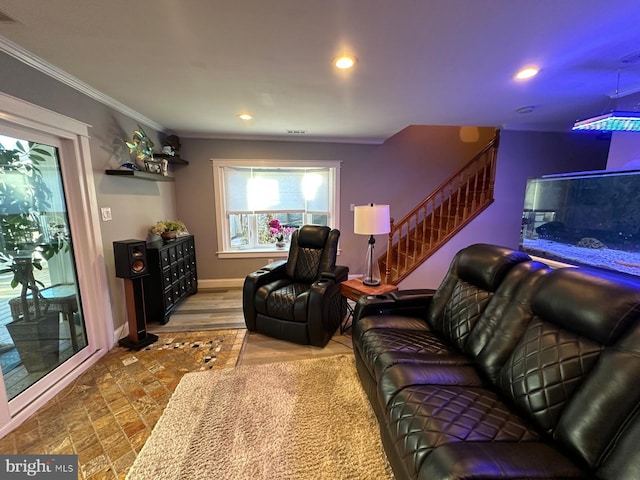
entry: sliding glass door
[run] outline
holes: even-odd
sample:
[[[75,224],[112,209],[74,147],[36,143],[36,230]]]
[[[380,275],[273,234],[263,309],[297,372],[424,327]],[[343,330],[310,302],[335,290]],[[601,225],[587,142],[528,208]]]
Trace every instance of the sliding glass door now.
[[[7,396],[10,401],[88,345],[87,337],[75,266],[73,234],[70,227],[57,147],[0,134],[0,363]]]
[[[0,92],[0,438],[24,421],[100,359],[114,345],[114,332],[99,221],[89,142],[89,126],[84,123]]]

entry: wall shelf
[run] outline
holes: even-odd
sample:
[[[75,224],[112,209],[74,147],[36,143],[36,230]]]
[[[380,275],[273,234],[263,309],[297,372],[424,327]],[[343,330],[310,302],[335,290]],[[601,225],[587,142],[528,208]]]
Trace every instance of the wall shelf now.
[[[188,165],[189,163],[188,161],[181,158],[177,155],[172,155],[160,153],[154,153],[153,156],[154,158],[167,159],[169,164],[182,165]]]
[[[142,180],[152,181],[159,182],[173,182],[176,180],[172,177],[164,176],[160,174],[140,171],[130,170],[107,170],[104,172],[108,175],[125,177],[126,178],[134,178]]]

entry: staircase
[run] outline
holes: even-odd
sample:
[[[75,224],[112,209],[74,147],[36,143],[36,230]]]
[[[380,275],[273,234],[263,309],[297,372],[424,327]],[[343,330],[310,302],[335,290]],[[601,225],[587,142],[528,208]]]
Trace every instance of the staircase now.
[[[410,212],[397,222],[392,219],[386,254],[379,258],[380,271],[384,273],[386,283],[397,284],[401,281],[493,202],[495,171],[500,132],[496,132],[494,139],[473,159],[450,177]]]

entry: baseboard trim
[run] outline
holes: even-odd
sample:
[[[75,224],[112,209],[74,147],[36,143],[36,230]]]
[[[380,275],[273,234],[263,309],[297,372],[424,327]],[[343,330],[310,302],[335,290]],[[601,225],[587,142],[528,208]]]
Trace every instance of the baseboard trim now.
[[[239,288],[243,286],[244,282],[244,278],[233,278],[231,279],[198,279],[198,288],[204,289],[219,288],[226,288],[230,287]]]

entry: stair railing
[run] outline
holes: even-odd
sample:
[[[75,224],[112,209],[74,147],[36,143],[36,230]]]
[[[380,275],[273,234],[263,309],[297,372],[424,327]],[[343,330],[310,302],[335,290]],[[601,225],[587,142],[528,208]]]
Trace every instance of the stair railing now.
[[[433,192],[398,222],[391,219],[391,229],[388,240],[386,254],[379,259],[387,283],[397,284],[410,273],[476,216],[493,202],[495,170],[499,140],[499,131],[486,147],[469,162],[439,185]]]

